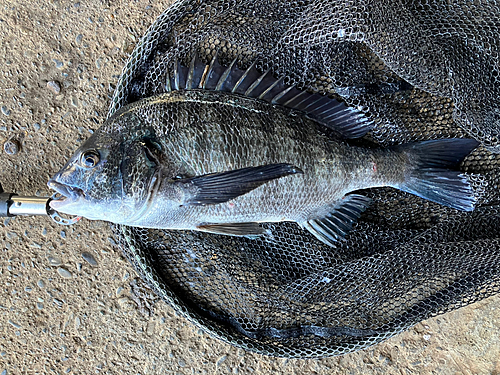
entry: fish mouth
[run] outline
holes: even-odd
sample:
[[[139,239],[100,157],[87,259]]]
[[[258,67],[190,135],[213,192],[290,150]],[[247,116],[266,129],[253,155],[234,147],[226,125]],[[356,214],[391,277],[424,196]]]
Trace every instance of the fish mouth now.
[[[58,182],[54,180],[49,180],[47,185],[51,189],[55,190],[59,196],[54,198],[49,205],[55,210],[68,204],[76,201],[85,196],[85,194],[82,189],[63,184]]]

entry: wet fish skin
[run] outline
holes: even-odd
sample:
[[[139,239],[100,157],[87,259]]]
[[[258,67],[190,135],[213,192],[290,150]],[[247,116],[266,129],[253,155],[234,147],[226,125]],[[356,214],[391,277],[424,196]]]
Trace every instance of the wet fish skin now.
[[[391,186],[403,189],[409,178],[420,166],[418,154],[411,151],[413,147],[386,149],[372,149],[352,146],[339,138],[333,138],[330,131],[301,112],[238,95],[206,90],[181,90],[145,99],[125,107],[103,124],[75,154],[64,168],[54,176],[48,186],[55,187],[59,184],[77,187],[83,192],[80,198],[51,203],[60,212],[129,225],[154,228],[207,230],[221,233],[216,224],[294,221],[314,232],[307,224],[310,220],[327,216],[332,210],[338,211],[343,198],[350,192],[370,187]],[[197,190],[185,182],[194,177],[274,164],[285,164],[295,167],[302,172],[285,175],[275,178],[244,194],[222,203],[212,204],[188,204]],[[97,166],[89,169],[81,166],[81,155],[90,150],[97,150],[102,157]],[[353,207],[346,207],[358,217],[368,203],[354,199]],[[344,214],[332,219],[333,225],[343,226],[337,222]],[[464,182],[466,199],[472,200]],[[347,227],[339,232],[346,233]]]

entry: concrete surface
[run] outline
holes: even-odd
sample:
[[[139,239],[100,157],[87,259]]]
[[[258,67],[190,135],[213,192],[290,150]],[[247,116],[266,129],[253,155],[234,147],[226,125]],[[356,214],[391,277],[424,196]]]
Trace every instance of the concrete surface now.
[[[340,357],[318,360],[289,360],[269,358],[242,351],[202,334],[162,302],[157,303],[151,316],[138,306],[131,284],[137,277],[131,267],[113,246],[110,232],[105,223],[84,221],[70,227],[62,227],[45,218],[14,218],[0,221],[0,374],[102,373],[117,374],[477,374],[500,374],[500,297],[496,296],[462,309],[419,324],[410,330],[375,347]],[[138,39],[169,2],[119,1],[0,0],[0,144],[13,137],[22,143],[21,151],[15,155],[0,154],[0,181],[6,190],[28,195],[47,195],[46,182],[106,115],[109,98],[126,59]]]

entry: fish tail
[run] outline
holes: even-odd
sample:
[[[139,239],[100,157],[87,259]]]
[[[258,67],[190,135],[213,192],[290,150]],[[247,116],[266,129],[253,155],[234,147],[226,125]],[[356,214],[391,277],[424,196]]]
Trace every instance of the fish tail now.
[[[480,144],[474,139],[443,139],[403,145],[396,147],[401,151],[406,152],[409,156],[413,167],[409,170],[403,183],[397,187],[402,190],[411,193],[428,200],[463,211],[473,211],[476,201],[474,192],[467,179],[465,174],[459,171],[450,169],[457,167],[469,153]]]

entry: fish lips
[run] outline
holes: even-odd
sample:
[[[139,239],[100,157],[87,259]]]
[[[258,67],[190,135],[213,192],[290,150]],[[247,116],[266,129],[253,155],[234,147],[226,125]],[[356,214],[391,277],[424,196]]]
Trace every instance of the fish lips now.
[[[85,195],[82,189],[75,187],[63,184],[52,179],[48,181],[48,187],[56,191],[56,193],[60,194],[61,196],[52,200],[49,204],[53,209],[57,210],[71,203],[73,203],[83,198]]]

